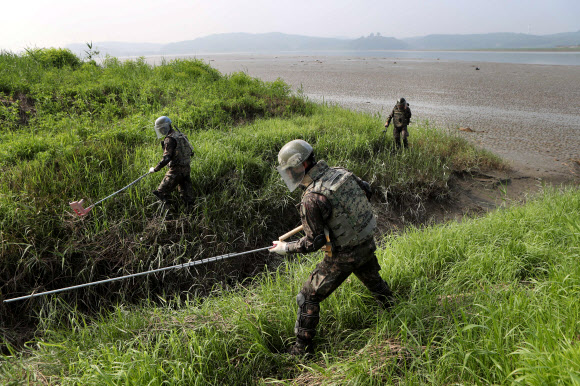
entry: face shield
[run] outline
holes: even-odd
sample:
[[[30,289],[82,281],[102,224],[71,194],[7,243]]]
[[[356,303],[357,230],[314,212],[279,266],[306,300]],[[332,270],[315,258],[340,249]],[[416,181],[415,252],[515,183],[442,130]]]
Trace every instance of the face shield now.
[[[295,190],[303,179],[305,175],[305,168],[303,164],[313,152],[312,146],[305,141],[297,139],[289,142],[283,146],[278,155],[278,159],[279,165],[277,169],[285,183],[291,192]]]
[[[158,139],[164,138],[166,134],[161,131],[164,131],[166,132],[163,127],[159,127],[155,126],[154,129]]]
[[[168,117],[164,116],[160,116],[155,122],[154,129],[158,139],[160,139],[164,137],[169,133],[171,126],[171,121]]]
[[[278,166],[277,169],[283,180],[287,186],[292,193],[299,185],[302,181],[305,175],[305,169],[303,164],[300,164],[294,167],[290,166]]]

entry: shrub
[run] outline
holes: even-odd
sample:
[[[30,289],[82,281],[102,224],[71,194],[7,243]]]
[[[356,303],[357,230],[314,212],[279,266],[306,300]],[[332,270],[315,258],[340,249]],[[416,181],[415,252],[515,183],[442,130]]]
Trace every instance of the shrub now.
[[[62,68],[66,66],[77,68],[82,64],[81,60],[68,49],[56,48],[36,48],[32,49],[26,49],[26,55],[46,67],[51,67]]]

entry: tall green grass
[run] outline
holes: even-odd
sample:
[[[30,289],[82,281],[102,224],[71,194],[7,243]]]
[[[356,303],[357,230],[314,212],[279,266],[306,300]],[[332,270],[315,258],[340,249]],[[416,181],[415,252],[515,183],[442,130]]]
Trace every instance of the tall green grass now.
[[[296,308],[293,298],[321,255],[301,256],[227,291],[216,288],[212,296],[204,300],[170,301],[160,306],[144,304],[140,307],[121,306],[94,322],[57,301],[43,318],[44,337],[28,343],[26,352],[14,352],[1,358],[0,375],[5,383],[38,382],[69,384],[369,384],[578,384],[580,380],[580,304],[578,300],[580,293],[580,193],[576,188],[562,191],[549,190],[525,206],[499,210],[477,219],[413,230],[384,239],[378,252],[383,275],[391,284],[398,297],[398,304],[389,312],[378,310],[369,294],[357,279],[349,279],[322,305],[316,356],[306,361],[282,354],[284,347],[292,342]]]
[[[65,61],[40,60],[37,52],[33,55],[0,54],[0,169],[2,176],[0,183],[0,295],[13,297],[176,264],[212,255],[269,245],[271,241],[300,222],[295,207],[299,193],[290,196],[275,170],[277,151],[288,141],[300,137],[314,144],[318,158],[350,169],[373,184],[377,205],[397,205],[431,199],[444,199],[449,193],[448,183],[453,173],[500,166],[500,160],[485,151],[477,150],[459,138],[446,136],[424,125],[413,126],[410,151],[392,152],[391,136],[382,137],[380,117],[331,107],[316,105],[293,93],[283,81],[263,82],[240,73],[225,76],[198,60],[177,60],[153,67],[141,60],[122,62],[110,57],[100,67],[91,62],[67,65]],[[113,301],[131,302],[157,295],[206,295],[214,284],[230,284],[259,272],[264,263],[272,263],[266,253],[241,260],[200,268],[193,274],[184,270],[61,294],[61,298],[93,312]],[[162,172],[149,176],[137,185],[96,207],[86,218],[74,216],[67,203],[85,198],[88,206],[138,178],[159,161],[162,153],[151,126],[159,115],[168,115],[190,139],[195,149],[192,165],[196,207],[168,221],[150,192],[160,183]],[[46,312],[46,299],[39,298],[0,309],[4,325],[23,327],[38,313]]]

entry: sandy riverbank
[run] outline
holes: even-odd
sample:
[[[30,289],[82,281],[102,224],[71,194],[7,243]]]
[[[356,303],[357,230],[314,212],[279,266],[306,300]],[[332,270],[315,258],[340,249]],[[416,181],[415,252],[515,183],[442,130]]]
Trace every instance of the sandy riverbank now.
[[[282,78],[296,90],[300,88],[313,100],[327,102],[362,111],[387,115],[398,97],[403,96],[410,102],[415,122],[428,120],[433,125],[456,133],[508,160],[514,168],[534,176],[551,176],[557,179],[578,178],[580,157],[580,66],[460,62],[390,58],[366,58],[331,56],[264,55],[202,55],[196,56],[224,73],[242,71],[266,81]],[[476,132],[461,132],[458,127],[468,127]]]

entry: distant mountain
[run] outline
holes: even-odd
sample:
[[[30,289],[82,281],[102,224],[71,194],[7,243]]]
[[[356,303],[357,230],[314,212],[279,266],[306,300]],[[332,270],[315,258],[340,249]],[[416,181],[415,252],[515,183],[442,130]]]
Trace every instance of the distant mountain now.
[[[389,50],[442,50],[487,49],[544,48],[555,48],[559,46],[580,46],[580,31],[547,35],[535,35],[512,33],[501,33],[458,35],[431,35],[401,39],[372,34],[356,39],[327,38],[277,33],[249,34],[245,33],[216,34],[195,39],[166,44],[144,43],[97,42],[92,45],[103,55],[120,56],[179,55],[185,54],[259,52],[308,51],[319,51],[342,50],[348,51]],[[86,44],[75,43],[65,47],[82,56],[87,48]]]
[[[405,42],[413,49],[433,49],[446,50],[475,49],[507,49],[530,48],[555,48],[561,46],[576,46],[580,45],[580,31],[576,32],[563,33],[548,35],[533,35],[517,33],[498,33],[482,34],[460,35],[429,35],[420,37],[401,39]]]
[[[385,37],[378,35],[371,35],[367,37],[363,37],[353,40],[349,41],[347,45],[347,49],[352,50],[399,50],[406,49],[410,48],[409,44],[401,40],[391,37]]]
[[[92,46],[97,47],[101,54],[108,54],[112,56],[167,55],[238,52],[269,52],[302,51],[356,50],[369,50],[402,49],[407,47],[406,43],[396,39],[372,35],[353,40],[349,39],[314,37],[277,33],[251,34],[247,33],[230,33],[226,34],[217,34],[195,39],[166,44],[108,42],[96,43]],[[87,48],[86,44],[72,44],[66,47],[78,54],[82,55]]]
[[[332,50],[337,50],[344,49],[348,41],[334,38],[324,38],[276,33],[255,34],[243,33],[230,33],[228,34],[218,34],[186,41],[177,42],[168,44],[162,47],[162,51],[169,53],[183,54],[188,53],[199,53],[206,52],[210,53],[221,52],[264,52],[297,51]]]

